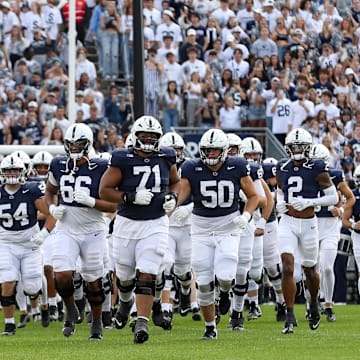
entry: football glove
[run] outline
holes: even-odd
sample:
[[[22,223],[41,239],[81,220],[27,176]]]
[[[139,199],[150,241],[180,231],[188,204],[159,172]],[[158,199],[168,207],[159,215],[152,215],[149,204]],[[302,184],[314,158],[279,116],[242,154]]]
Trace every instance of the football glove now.
[[[233,219],[233,223],[239,227],[241,229],[245,229],[248,224],[248,223],[251,218],[251,214],[245,211],[244,210],[243,214]]]
[[[188,218],[192,212],[193,204],[194,203],[189,203],[191,204],[181,206],[176,208],[173,213],[172,216],[176,222],[182,222]]]
[[[74,192],[74,201],[78,203],[92,208],[95,207],[96,201],[96,199],[95,198],[90,196],[86,191],[79,189]]]
[[[151,203],[152,197],[155,195],[149,190],[151,189],[143,189],[136,192],[127,192],[123,194],[123,200],[125,204],[145,205],[149,205]]]
[[[286,201],[282,200],[276,203],[276,210],[278,214],[283,214],[287,212],[288,210],[287,206],[286,205]]]
[[[52,215],[55,220],[61,220],[64,215],[65,211],[65,207],[62,205],[56,206],[55,204],[51,204],[49,208],[49,211],[51,215]]]
[[[34,245],[41,246],[44,242],[46,238],[47,238],[49,234],[48,230],[44,227],[42,230],[32,236],[30,240]]]
[[[265,218],[261,217],[257,223],[256,225],[256,229],[259,229],[264,230],[266,225],[266,221],[267,222]]]
[[[298,197],[299,198],[295,198],[291,201],[291,205],[295,210],[299,211],[302,211],[309,207],[313,207],[314,205],[312,199],[306,199]]]
[[[171,213],[175,209],[177,202],[177,194],[173,193],[169,193],[165,195],[165,197],[163,205],[163,209],[164,209],[166,213]]]

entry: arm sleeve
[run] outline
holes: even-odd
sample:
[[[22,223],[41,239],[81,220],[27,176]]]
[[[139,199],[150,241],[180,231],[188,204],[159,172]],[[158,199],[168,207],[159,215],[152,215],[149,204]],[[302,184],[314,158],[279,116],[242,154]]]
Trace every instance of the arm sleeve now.
[[[338,195],[336,189],[334,185],[331,186],[325,189],[323,189],[324,195],[320,197],[313,199],[311,199],[314,206],[327,206],[336,205],[338,201]]]

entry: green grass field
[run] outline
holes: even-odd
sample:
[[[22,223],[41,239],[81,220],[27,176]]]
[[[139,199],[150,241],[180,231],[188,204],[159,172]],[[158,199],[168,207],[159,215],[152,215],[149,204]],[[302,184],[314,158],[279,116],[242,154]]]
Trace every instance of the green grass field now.
[[[311,331],[305,318],[304,305],[297,305],[295,311],[299,325],[295,330],[295,334],[287,335],[280,334],[283,324],[275,321],[274,306],[262,305],[263,316],[257,320],[245,323],[245,332],[233,332],[228,327],[228,317],[223,316],[218,328],[218,341],[200,341],[204,327],[203,322],[193,322],[190,316],[183,318],[175,314],[173,331],[165,331],[150,324],[150,338],[147,343],[140,345],[133,345],[133,335],[129,327],[119,330],[104,330],[104,340],[100,342],[91,342],[87,340],[89,333],[89,327],[84,323],[77,326],[77,332],[70,338],[64,338],[61,332],[62,323],[51,323],[47,329],[42,328],[41,323],[29,322],[25,329],[18,329],[15,336],[0,336],[0,360],[34,359],[85,359],[107,359],[123,359],[127,360],[136,359],[148,359],[152,360],[175,359],[207,360],[214,359],[224,360],[231,359],[262,359],[266,360],[299,359],[360,359],[359,347],[360,341],[360,306],[356,305],[339,306],[334,308],[338,320],[334,323],[328,323],[324,317],[317,331]],[[3,330],[3,321],[1,313],[1,325]]]

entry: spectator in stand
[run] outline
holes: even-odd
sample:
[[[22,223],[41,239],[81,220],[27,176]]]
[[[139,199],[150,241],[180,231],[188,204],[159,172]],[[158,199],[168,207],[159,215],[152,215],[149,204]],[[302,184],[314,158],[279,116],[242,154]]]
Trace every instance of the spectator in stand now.
[[[232,97],[230,93],[224,96],[224,104],[220,108],[219,113],[218,122],[215,127],[220,128],[224,130],[228,129],[232,130],[241,128],[241,124],[240,119],[241,119],[240,112],[240,107],[236,106]]]
[[[172,52],[174,51],[168,51],[166,54],[166,61],[164,61],[163,66],[164,70],[163,75],[163,80],[166,85],[169,81],[175,81],[177,84],[179,93],[182,88],[183,83],[182,68],[180,64],[176,62],[176,55]]]
[[[2,23],[2,30],[0,34],[1,37],[0,42],[5,43],[6,40],[10,37],[13,26],[21,26],[20,21],[16,14],[10,9],[10,3],[7,1],[2,1],[0,5],[1,14],[0,21],[1,25]]]
[[[214,128],[219,126],[219,109],[218,102],[219,96],[216,92],[208,91],[206,95],[205,100],[199,110],[202,118],[202,127],[206,129]]]
[[[201,127],[201,116],[200,109],[202,102],[203,98],[203,94],[205,90],[205,85],[201,82],[200,78],[199,71],[195,69],[193,69],[190,76],[190,81],[184,83],[184,92],[187,98],[185,111],[186,115],[186,126],[193,127]]]
[[[164,64],[167,61],[166,56],[169,52],[171,52],[175,55],[175,59],[179,58],[178,57],[178,47],[176,47],[176,48],[172,46],[173,40],[173,36],[170,34],[165,34],[163,38],[163,42],[161,47],[157,49],[157,60]]]
[[[164,36],[169,34],[173,36],[173,41],[172,46],[177,49],[179,45],[182,41],[182,36],[180,26],[174,22],[173,15],[171,11],[172,10],[164,10],[162,14],[162,20],[163,20],[161,24],[157,26],[156,31],[156,35],[155,39],[157,43],[158,48],[163,46],[164,45],[163,40]]]
[[[117,86],[112,84],[110,88],[110,92],[109,96],[105,99],[105,117],[107,118],[110,125],[113,125],[120,131],[122,125],[124,120],[121,115],[120,104],[121,106],[121,95],[119,94],[119,90]]]
[[[260,38],[253,42],[251,48],[251,54],[256,58],[263,58],[266,56],[271,57],[273,54],[276,55],[278,54],[278,50],[277,46],[275,42],[269,38],[269,29],[263,26],[260,30]]]
[[[321,96],[321,100],[320,104],[316,105],[315,110],[315,114],[316,114],[321,110],[325,110],[327,114],[327,122],[332,121],[336,122],[340,117],[340,111],[337,107],[337,106],[332,103],[331,104],[332,97],[332,93],[329,91],[323,91]]]
[[[228,22],[230,17],[235,17],[235,13],[230,9],[229,8],[229,0],[220,0],[220,7],[219,7],[210,14],[212,15],[219,24],[221,28],[225,27]]]
[[[94,85],[97,76],[96,71],[95,64],[89,60],[87,58],[87,51],[84,47],[77,49],[77,53],[76,72],[75,77],[76,81],[79,81],[80,79],[81,74],[85,73],[88,75],[90,83]]]
[[[161,94],[161,77],[163,73],[163,64],[156,60],[156,54],[157,52],[155,48],[151,48],[148,52],[148,57],[145,62],[144,79],[145,92],[146,108],[146,114],[150,115],[158,119],[159,116],[158,111],[159,101]]]
[[[57,127],[61,128],[64,136],[66,132],[66,131],[71,124],[71,122],[66,118],[65,114],[65,110],[64,106],[58,106],[55,112],[55,115],[52,119],[48,121],[48,133],[51,134],[53,129]],[[30,106],[31,102],[30,104],[29,102],[29,108]]]
[[[51,48],[56,50],[57,46],[57,42],[60,38],[60,33],[63,22],[60,11],[55,5],[55,0],[47,0],[47,4],[41,7],[41,13],[45,25],[46,36],[50,38],[51,42]]]
[[[195,49],[196,51],[196,57],[199,59],[204,59],[202,47],[197,43],[196,38],[197,34],[195,30],[190,28],[187,32],[187,41],[182,44],[179,50],[179,63],[182,64],[187,61],[189,52],[189,49]]]
[[[84,120],[90,117],[90,106],[86,103],[84,101],[84,92],[80,90],[78,90],[76,91],[75,106],[75,110],[76,112],[80,110],[82,110],[83,114],[83,118]]]
[[[307,99],[307,95],[308,89],[302,86],[297,89],[297,93],[298,99],[292,102],[291,107],[291,114],[292,116],[288,124],[288,131],[289,133],[292,129],[299,128],[304,120],[309,117],[315,117],[315,107],[313,103]]]
[[[200,81],[204,81],[206,74],[208,70],[208,66],[201,60],[197,58],[198,52],[196,48],[195,47],[191,47],[187,50],[188,56],[188,60],[186,61],[182,64],[182,71],[183,75],[184,83],[190,81],[190,77],[193,71],[197,71],[198,72],[200,77]]]
[[[276,23],[278,18],[282,16],[281,12],[274,6],[274,0],[265,0],[262,5],[263,5],[263,10],[265,19],[266,19],[269,25],[269,31],[272,32],[275,28],[277,24]]]
[[[78,0],[75,2],[76,12],[76,26],[77,38],[83,45],[86,33],[86,29],[84,25],[85,16],[86,12],[86,1],[84,0]],[[69,18],[69,1],[67,1],[63,7],[61,8],[62,16],[63,14],[64,24],[67,29],[68,28]]]
[[[17,85],[23,84],[25,85],[29,85],[31,82],[32,75],[28,69],[24,60],[20,59],[17,63],[17,69],[14,73],[13,77],[16,82]]]
[[[107,4],[107,0],[99,0],[98,4],[94,8],[90,21],[89,33],[91,34],[89,38],[96,38],[99,71],[103,74],[104,66],[104,50],[102,46],[103,42],[102,39],[103,31],[101,25],[101,19],[102,15],[106,10]]]
[[[41,16],[41,5],[37,2],[32,2],[29,9],[29,5],[26,1],[21,8],[20,18],[23,31],[26,38],[30,43],[33,41],[35,32],[37,30],[39,30],[41,34],[45,36],[45,24]]]
[[[321,97],[322,93],[323,92],[327,90],[331,92],[332,95],[334,91],[334,86],[329,80],[329,73],[328,69],[321,69],[319,70],[318,81],[312,86],[315,90],[316,89],[318,96]]]
[[[281,16],[276,19],[276,25],[271,35],[273,41],[276,43],[278,51],[278,55],[281,62],[283,62],[284,58],[285,51],[288,49],[289,43],[289,37],[290,33],[288,28],[286,27],[285,20],[282,16]]]
[[[248,62],[244,61],[243,58],[243,53],[241,49],[237,48],[236,47],[233,53],[233,60],[229,61],[226,65],[226,68],[230,69],[232,72],[233,79],[243,79],[248,77],[250,67]]]
[[[94,104],[90,106],[90,114],[89,118],[86,119],[82,122],[89,126],[92,131],[93,135],[93,145],[96,151],[100,151],[98,150],[104,145],[105,125],[102,119],[98,117],[98,110],[95,104]]]
[[[201,24],[200,20],[200,16],[197,12],[192,12],[190,16],[191,26],[187,29],[194,29],[196,32],[196,40],[198,44],[202,47],[203,52],[205,52],[208,48],[209,43],[209,39],[207,36],[207,32],[206,27]]]
[[[9,57],[9,58],[12,70],[14,68],[15,62],[21,58],[25,49],[29,46],[29,42],[22,36],[20,26],[18,25],[14,25],[11,30],[10,35],[6,37],[4,44],[4,47],[6,52]]]
[[[146,18],[146,23],[154,30],[155,30],[157,26],[161,24],[162,19],[161,18],[161,13],[154,5],[154,1],[152,0],[144,0],[143,3],[143,13]]]
[[[162,103],[161,101],[163,113],[163,123],[162,121],[163,132],[166,133],[170,131],[170,127],[179,127],[179,120],[182,107],[182,100],[177,91],[177,85],[176,81],[168,81],[167,89],[163,96]]]
[[[52,119],[56,111],[57,107],[57,98],[55,92],[50,92],[46,93],[44,98],[40,100],[41,104],[40,106],[39,113],[40,122],[43,127],[47,126],[47,122]]]
[[[42,139],[45,141],[41,144],[44,145],[63,145],[64,143],[64,136],[61,128],[57,127],[54,127],[51,132],[49,139]]]
[[[120,17],[116,9],[115,2],[110,1],[107,5],[107,9],[101,16],[101,29],[103,30],[103,34],[101,37],[102,44],[101,46],[104,52],[104,62],[103,67],[104,75],[106,80],[114,79],[118,79],[119,52],[119,39],[120,21]]]
[[[125,8],[121,13],[120,30],[120,52],[123,56],[120,56],[120,66],[124,74],[124,79],[132,79],[133,75],[133,8],[132,1],[129,0],[124,4]],[[145,28],[144,30],[144,38],[145,36]]]
[[[245,0],[245,7],[237,12],[237,19],[242,29],[247,29],[247,25],[249,22],[254,20],[254,15],[253,11],[254,5],[254,1],[252,0]]]
[[[247,97],[249,105],[247,120],[248,118],[248,126],[253,127],[266,127],[266,113],[265,100],[263,96],[262,97],[263,87],[260,78],[253,77],[250,82],[250,87],[247,92]]]

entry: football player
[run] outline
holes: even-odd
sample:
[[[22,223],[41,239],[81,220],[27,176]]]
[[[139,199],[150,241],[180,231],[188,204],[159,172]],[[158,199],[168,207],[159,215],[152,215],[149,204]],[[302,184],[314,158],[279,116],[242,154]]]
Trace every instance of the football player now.
[[[170,293],[172,285],[172,265],[173,267],[173,272],[180,284],[179,299],[179,311],[181,316],[186,316],[189,311],[191,311],[190,288],[192,280],[191,261],[191,240],[190,236],[191,214],[193,207],[193,203],[190,196],[180,206],[176,208],[169,218],[170,222],[169,233],[169,241],[164,261],[165,271],[165,286],[162,306],[164,315],[164,321],[167,322],[172,318],[172,310],[170,302]],[[176,152],[176,163],[178,170],[185,159],[184,153],[185,145],[184,141],[179,134],[172,132],[168,132],[160,139],[160,145],[174,148]]]
[[[247,225],[258,204],[258,196],[252,180],[249,175],[250,170],[245,160],[238,157],[227,158],[228,145],[229,146],[227,137],[221,129],[210,129],[204,133],[199,143],[200,159],[188,160],[181,166],[181,192],[179,202],[180,204],[192,194],[194,204],[191,221],[192,255],[192,264],[198,287],[198,298],[205,321],[205,331],[202,339],[207,340],[217,339],[217,332],[215,318],[214,290],[216,277],[223,299],[229,299],[229,292],[233,285],[237,268],[240,233]],[[242,214],[239,213],[239,190],[242,189],[248,199]]]
[[[0,267],[1,301],[3,307],[5,322],[5,329],[2,335],[14,335],[16,330],[14,317],[15,305],[15,292],[16,282],[21,279],[24,292],[32,299],[36,300],[42,287],[42,258],[40,247],[52,229],[50,222],[49,210],[44,200],[44,191],[36,182],[25,182],[26,167],[20,157],[9,155],[3,159],[0,165],[1,178],[0,197]],[[43,228],[40,232],[37,220],[37,211],[42,212],[47,218]]]
[[[276,303],[276,321],[285,321],[286,311],[286,307],[284,300],[281,284],[281,262],[279,250],[278,235],[278,224],[275,210],[275,206],[265,225],[263,248],[264,269],[269,280],[275,291]],[[269,187],[269,188],[274,199],[275,196],[276,188],[276,170],[277,160],[273,158],[268,158],[263,161],[262,166],[264,173],[264,179]]]
[[[320,283],[320,299],[324,298],[324,311],[327,321],[332,322],[336,321],[332,308],[332,301],[335,282],[334,267],[340,235],[339,219],[343,216],[344,208],[351,207],[355,204],[355,199],[351,190],[347,184],[342,170],[329,169],[329,172],[332,180],[340,195],[337,206],[322,207],[316,213],[318,221],[319,237],[319,261]],[[322,144],[317,144],[312,147],[310,154],[310,158],[316,160],[322,160],[329,164],[330,156],[330,151]],[[342,195],[345,200],[345,204],[342,204]]]
[[[180,187],[180,181],[177,171],[175,150],[171,148],[159,148],[159,141],[162,134],[162,129],[159,121],[151,116],[143,116],[136,120],[132,128],[132,146],[128,148],[116,149],[112,154],[110,165],[101,180],[100,189],[101,198],[119,204],[118,213],[115,220],[113,234],[113,252],[120,293],[120,304],[116,317],[117,327],[124,327],[128,319],[133,302],[133,293],[134,287],[136,296],[137,319],[134,331],[134,344],[145,343],[149,339],[148,321],[152,307],[155,290],[156,277],[159,273],[167,245],[168,240],[169,220],[166,213],[171,213],[175,208]]]
[[[355,169],[353,176],[356,188],[352,190],[353,194],[355,198],[355,203],[351,206],[344,209],[343,219],[342,222],[343,226],[351,232],[351,236],[353,252],[354,256],[358,269],[360,269],[360,164]],[[360,271],[358,274],[358,294],[360,294]]]
[[[311,295],[309,321],[309,327],[313,330],[317,329],[320,323],[319,305],[317,300],[319,287],[319,276],[316,270],[319,250],[317,221],[315,211],[315,206],[332,206],[338,202],[338,195],[336,189],[329,176],[327,164],[321,160],[310,160],[309,155],[312,144],[312,137],[307,131],[301,128],[292,130],[287,136],[285,142],[285,149],[289,157],[278,162],[276,171],[278,189],[277,198],[277,211],[282,214],[279,224],[279,244],[282,263],[282,288],[287,309],[286,321],[282,333],[287,334],[294,332],[294,328],[297,324],[293,310],[295,298],[296,288],[293,274],[294,270],[294,257],[297,249],[299,249],[306,281],[306,285]]]
[[[89,341],[100,341],[103,337],[101,317],[102,313],[102,304],[108,291],[110,291],[109,280],[106,273],[103,260],[106,252],[106,227],[103,212],[113,212],[117,209],[113,203],[99,199],[98,189],[101,177],[107,168],[108,164],[106,160],[94,158],[90,160],[88,154],[93,142],[93,135],[91,129],[86,125],[79,122],[70,126],[65,133],[64,147],[66,152],[66,156],[56,157],[51,161],[45,193],[50,212],[57,221],[56,226],[56,231],[52,238],[53,245],[52,262],[54,268],[56,289],[64,301],[66,308],[65,322],[62,331],[64,336],[69,337],[75,333],[75,323],[80,315],[74,301],[74,274],[79,256],[81,260],[80,274],[85,282],[85,290],[88,301],[91,307],[92,319]]]
[[[242,140],[241,149],[242,155],[250,165],[251,169],[251,177],[255,180],[260,180],[254,183],[259,185],[257,189],[260,196],[265,197],[265,203],[260,205],[258,210],[254,212],[253,219],[255,224],[254,243],[252,253],[252,258],[251,267],[249,273],[249,286],[247,296],[248,294],[250,308],[248,315],[248,320],[256,319],[262,315],[261,310],[258,304],[258,294],[259,284],[261,284],[263,279],[263,236],[266,223],[271,214],[274,203],[270,190],[263,178],[263,170],[261,164],[263,149],[259,142],[254,137],[248,137]]]
[[[233,298],[230,322],[232,330],[239,331],[244,329],[243,309],[245,296],[249,287],[248,275],[252,265],[254,246],[254,240],[256,229],[253,219],[250,220],[241,235],[238,252],[238,262],[235,283],[233,290]],[[250,169],[250,176],[254,183],[258,196],[258,207],[264,207],[266,204],[266,198],[262,181],[262,170],[257,162],[252,160],[262,153],[262,149],[259,143],[254,138],[248,138],[241,142],[241,146],[239,146],[239,140],[233,135],[228,136],[229,144],[230,154],[234,156],[243,156],[243,150],[245,149],[249,161],[247,161]],[[249,319],[254,319],[261,315],[258,311],[257,300],[257,294],[256,283],[253,281],[255,291],[252,294],[251,308]],[[255,262],[257,266],[253,266],[252,273],[253,277],[260,279],[262,278],[262,253]],[[247,201],[246,195],[240,190],[240,212],[242,212]],[[220,308],[220,313],[227,313],[228,307]],[[259,253],[261,243],[258,242],[257,253]],[[251,152],[256,149],[256,155]],[[220,305],[225,302],[220,300]],[[245,141],[245,148],[242,147]]]

